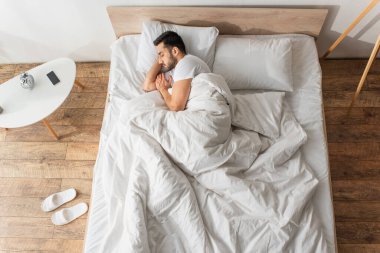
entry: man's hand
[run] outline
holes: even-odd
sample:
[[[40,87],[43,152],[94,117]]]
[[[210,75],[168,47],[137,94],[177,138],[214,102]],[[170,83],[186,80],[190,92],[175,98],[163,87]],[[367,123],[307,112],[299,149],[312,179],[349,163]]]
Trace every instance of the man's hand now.
[[[156,89],[156,86],[155,81],[157,76],[160,72],[162,67],[162,64],[159,64],[157,60],[156,60],[147,74],[143,84],[143,90],[147,92],[152,91]]]
[[[186,105],[190,92],[191,88],[191,84],[192,78],[176,81],[175,85],[173,83],[172,96],[168,91],[168,84],[172,83],[171,82],[172,78],[169,78],[169,81],[165,80],[165,76],[163,74],[159,76],[158,76],[156,80],[156,86],[165,101],[166,104],[171,111],[180,111],[185,109]]]
[[[157,77],[155,81],[156,87],[160,92],[164,89],[167,90],[170,86],[171,88],[172,80],[172,76],[169,76],[169,80],[166,80],[165,77],[164,73],[160,73],[162,74],[157,75]]]

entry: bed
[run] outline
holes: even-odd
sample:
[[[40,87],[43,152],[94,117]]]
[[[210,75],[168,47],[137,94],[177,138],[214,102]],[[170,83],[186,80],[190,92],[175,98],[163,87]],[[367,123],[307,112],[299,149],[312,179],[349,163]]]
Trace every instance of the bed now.
[[[108,182],[102,166],[105,159],[109,159],[106,154],[117,154],[120,150],[110,152],[109,139],[115,129],[120,115],[125,114],[125,102],[143,94],[139,86],[144,79],[144,75],[135,69],[138,48],[140,41],[141,22],[148,19],[158,20],[170,23],[198,26],[216,26],[220,33],[257,39],[264,38],[271,38],[275,39],[286,38],[292,42],[293,91],[284,93],[283,99],[289,106],[287,110],[292,113],[308,137],[297,152],[311,169],[311,173],[318,183],[310,194],[310,199],[302,207],[302,213],[309,213],[307,218],[299,218],[299,222],[289,227],[283,224],[283,219],[277,221],[282,227],[275,236],[284,236],[283,245],[269,245],[273,239],[266,237],[267,226],[255,237],[246,236],[232,244],[236,247],[231,249],[231,243],[222,244],[224,239],[214,235],[217,239],[213,241],[210,252],[302,252],[337,252],[327,145],[323,109],[321,82],[321,72],[314,40],[318,35],[328,11],[320,9],[309,10],[301,9],[224,8],[190,7],[109,7],[108,11],[118,39],[112,46],[111,65],[107,100],[103,122],[98,156],[94,171],[91,202],[84,247],[84,252],[119,252],[112,246],[119,244],[125,234],[119,224],[126,222],[123,217],[109,215],[110,203],[106,201],[107,192],[106,188],[117,183]],[[164,248],[176,247],[177,252],[188,252],[175,242],[181,241],[181,233],[177,231],[166,237],[157,237],[162,243],[155,247],[149,246],[153,252],[165,252]],[[250,90],[232,90],[234,96],[256,93]],[[244,230],[244,221],[236,225],[245,233],[251,230]],[[295,226],[300,232],[283,232],[284,228],[294,230]],[[185,11],[189,14],[187,19],[177,14]],[[292,210],[293,215],[306,216]],[[213,230],[215,234],[217,230],[226,229],[222,226]],[[260,224],[253,225],[259,232]],[[206,214],[202,212],[202,216],[205,220]],[[304,222],[310,218],[313,222]],[[176,246],[170,246],[173,240]],[[143,246],[140,252],[146,252]],[[123,249],[122,243],[118,249]],[[204,249],[196,252],[207,251]],[[318,230],[314,227],[318,224]],[[289,234],[293,234],[289,240]],[[262,245],[264,241],[268,245]]]

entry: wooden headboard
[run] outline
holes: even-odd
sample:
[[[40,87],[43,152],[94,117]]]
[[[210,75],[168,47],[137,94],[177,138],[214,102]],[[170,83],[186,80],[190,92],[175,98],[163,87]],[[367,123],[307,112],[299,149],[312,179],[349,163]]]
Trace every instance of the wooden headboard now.
[[[229,7],[132,7],[127,7],[109,6],[107,10],[116,35],[118,37],[128,34],[136,34],[141,33],[142,26],[142,22],[146,20],[156,20],[169,23],[192,26],[214,26],[218,28],[221,34],[241,35],[254,34],[300,33],[318,37],[328,11],[327,9],[296,9],[274,8],[255,8],[247,7],[243,8]]]

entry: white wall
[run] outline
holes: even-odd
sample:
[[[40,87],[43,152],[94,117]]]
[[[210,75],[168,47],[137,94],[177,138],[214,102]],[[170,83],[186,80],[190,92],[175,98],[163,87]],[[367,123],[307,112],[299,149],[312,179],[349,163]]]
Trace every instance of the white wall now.
[[[110,52],[109,46],[115,38],[105,7],[105,3],[101,0],[0,0],[0,63],[11,63],[44,62],[59,57],[65,56],[70,57],[78,61],[108,61]]]
[[[199,6],[203,5],[216,6],[253,6],[264,7],[277,6],[282,7],[329,8],[329,14],[317,44],[321,56],[331,44],[359,14],[368,5],[371,0],[243,0],[193,0],[160,0],[145,0],[141,1],[135,0],[0,0],[0,63],[42,62],[62,56],[68,56],[78,61],[98,61],[109,60],[109,46],[115,38],[105,8],[109,5],[188,5]],[[369,57],[375,41],[380,33],[380,4],[377,5],[359,24],[339,46],[330,57]]]

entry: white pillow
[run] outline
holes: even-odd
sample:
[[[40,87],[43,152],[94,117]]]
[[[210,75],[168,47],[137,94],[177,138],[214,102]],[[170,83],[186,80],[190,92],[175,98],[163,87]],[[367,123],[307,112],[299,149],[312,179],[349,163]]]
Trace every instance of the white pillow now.
[[[194,55],[200,58],[212,69],[214,60],[216,39],[219,33],[218,29],[215,27],[193,27],[162,23],[158,21],[147,21],[143,23],[143,30],[138,51],[137,70],[145,73],[147,73],[157,57],[157,53],[153,41],[165,31],[173,31],[179,34],[184,42],[187,53]]]
[[[287,38],[259,38],[255,39],[249,38],[236,38],[222,37],[217,40],[216,47],[215,58],[213,68],[213,72],[222,75],[231,89],[259,89],[285,91],[293,91],[292,65],[292,47],[291,40]]]

